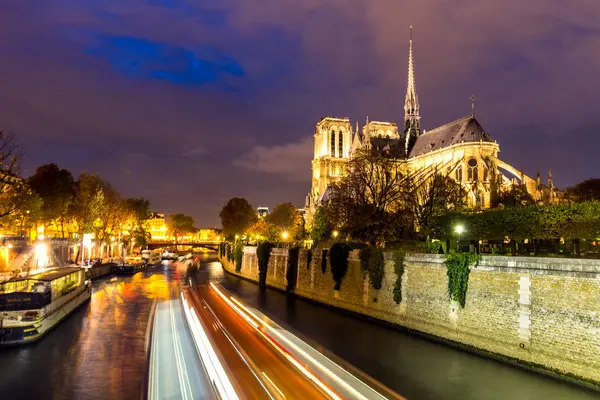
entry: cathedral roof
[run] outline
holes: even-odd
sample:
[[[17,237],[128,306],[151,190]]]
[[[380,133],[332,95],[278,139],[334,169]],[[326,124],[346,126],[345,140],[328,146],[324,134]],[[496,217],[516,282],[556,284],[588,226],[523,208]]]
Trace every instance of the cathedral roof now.
[[[409,158],[415,157],[436,150],[465,142],[494,142],[490,135],[486,132],[473,115],[470,115],[449,123],[427,132],[421,135],[417,138],[413,147],[409,154]]]
[[[405,158],[405,153],[403,143],[400,139],[383,137],[370,137],[370,140],[372,148],[378,151],[388,150],[389,154],[396,158]]]

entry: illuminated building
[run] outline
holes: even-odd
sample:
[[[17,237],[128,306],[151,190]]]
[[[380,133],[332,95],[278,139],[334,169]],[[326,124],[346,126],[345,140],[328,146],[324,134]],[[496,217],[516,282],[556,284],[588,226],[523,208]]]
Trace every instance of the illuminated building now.
[[[152,240],[165,240],[167,236],[167,230],[165,217],[164,213],[152,212],[148,219],[144,221],[144,223],[151,235]]]
[[[309,221],[318,204],[328,198],[331,186],[344,176],[346,166],[354,151],[361,148],[394,149],[405,172],[423,182],[428,182],[436,173],[448,176],[460,183],[467,192],[467,204],[474,208],[488,208],[494,197],[516,185],[521,185],[539,203],[554,203],[557,192],[553,185],[551,172],[549,172],[547,185],[543,185],[539,173],[536,179],[531,178],[500,159],[498,155],[500,151],[499,145],[482,126],[476,118],[474,102],[470,114],[429,131],[421,130],[421,116],[416,88],[411,26],[411,36],[409,41],[408,78],[404,109],[404,117],[401,130],[395,122],[369,121],[368,116],[365,124],[359,129],[358,121],[354,130],[349,118],[323,117],[317,124],[314,133],[314,154],[312,162],[312,181],[311,190],[306,199],[307,220]]]

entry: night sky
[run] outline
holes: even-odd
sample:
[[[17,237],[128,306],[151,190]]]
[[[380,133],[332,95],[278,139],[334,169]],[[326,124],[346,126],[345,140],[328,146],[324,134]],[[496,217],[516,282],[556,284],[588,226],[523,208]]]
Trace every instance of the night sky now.
[[[477,119],[501,145],[501,158],[534,177],[539,168],[544,178],[551,167],[557,185],[563,187],[600,174],[600,2],[596,0],[422,0],[409,2],[394,0],[23,0],[0,2],[0,126],[14,133],[26,151],[23,175],[30,175],[38,164],[54,162],[76,174],[93,171],[108,180],[125,196],[147,196],[157,211],[193,214],[199,226],[219,225],[218,211],[231,196],[244,196],[255,206],[291,201],[301,207],[309,189],[313,130],[320,117],[326,115],[359,119],[402,121],[406,80],[409,25],[414,25],[416,84],[421,106],[422,128],[430,129],[470,113],[469,95],[477,96]]]

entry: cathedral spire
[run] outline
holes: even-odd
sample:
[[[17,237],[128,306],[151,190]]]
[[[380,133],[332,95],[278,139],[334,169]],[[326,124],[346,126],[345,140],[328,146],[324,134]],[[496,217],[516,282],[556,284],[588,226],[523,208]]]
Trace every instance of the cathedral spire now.
[[[404,110],[405,112],[405,128],[419,131],[420,123],[419,106],[415,83],[414,62],[412,40],[412,26],[410,26],[409,48],[408,69],[408,79]]]

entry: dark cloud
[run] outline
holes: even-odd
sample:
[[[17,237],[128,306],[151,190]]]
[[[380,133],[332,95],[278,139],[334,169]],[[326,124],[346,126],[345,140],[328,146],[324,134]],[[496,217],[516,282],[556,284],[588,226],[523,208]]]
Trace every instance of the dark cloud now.
[[[501,157],[532,175],[552,167],[558,185],[568,185],[592,176],[600,165],[594,151],[600,143],[596,133],[600,120],[596,110],[600,95],[600,30],[598,23],[600,4],[595,0],[527,2],[520,1],[426,0],[410,3],[387,0],[264,0],[259,3],[239,0],[60,0],[49,2],[23,0],[0,4],[0,126],[15,132],[27,150],[26,170],[30,172],[40,163],[55,161],[77,174],[85,170],[100,173],[126,195],[148,195],[156,208],[168,212],[183,211],[194,215],[200,225],[217,225],[219,208],[230,196],[243,195],[255,205],[268,205],[289,200],[301,206],[309,186],[313,128],[321,115],[401,121],[405,87],[408,26],[414,25],[417,87],[425,129],[430,129],[470,112],[469,95],[476,94],[478,118],[502,147]]]

